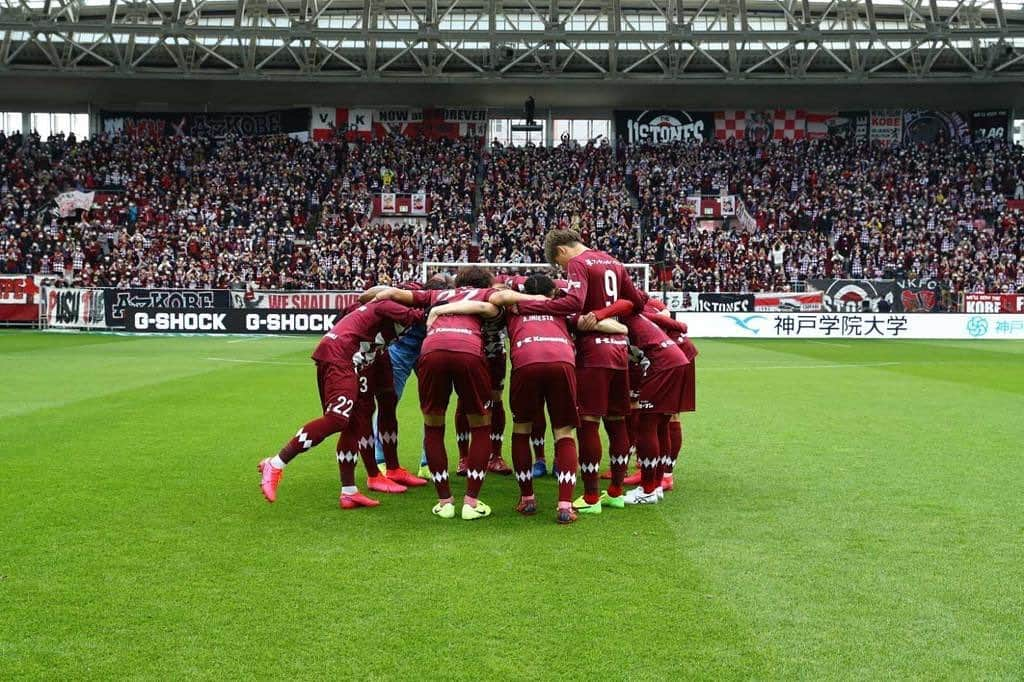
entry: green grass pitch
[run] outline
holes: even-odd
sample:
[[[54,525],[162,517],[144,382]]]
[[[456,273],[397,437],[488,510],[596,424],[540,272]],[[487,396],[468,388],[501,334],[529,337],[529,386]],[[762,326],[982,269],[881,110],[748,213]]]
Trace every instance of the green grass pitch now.
[[[496,679],[1021,678],[1024,667],[1024,343],[700,341],[699,412],[688,417],[679,487],[660,506],[615,510],[564,528],[553,522],[554,485],[550,478],[537,483],[543,513],[528,520],[514,514],[514,480],[489,476],[482,495],[496,515],[476,523],[432,518],[432,489],[385,497],[378,509],[340,512],[333,440],[298,459],[287,471],[274,506],[259,495],[255,466],[318,412],[310,338],[169,338],[0,331],[0,679],[243,678]],[[421,426],[413,394],[401,403],[401,457],[415,467]]]

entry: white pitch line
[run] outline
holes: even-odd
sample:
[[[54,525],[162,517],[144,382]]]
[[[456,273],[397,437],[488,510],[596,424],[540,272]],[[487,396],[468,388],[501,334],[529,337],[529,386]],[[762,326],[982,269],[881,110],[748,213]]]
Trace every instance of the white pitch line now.
[[[226,343],[231,344],[235,344],[244,342],[248,342],[260,340],[267,337],[263,335],[255,335],[253,336],[236,339],[231,340]]]
[[[276,361],[254,360],[212,357],[208,357],[204,360],[212,361],[227,362],[233,363],[254,364],[285,365],[286,366],[309,366],[310,363],[286,362]]]
[[[794,370],[817,369],[837,369],[892,366],[906,364],[899,362],[882,362],[878,363],[851,363],[829,364],[807,365],[785,365],[763,366],[756,365],[727,367],[701,367],[699,371],[738,371],[761,370]]]

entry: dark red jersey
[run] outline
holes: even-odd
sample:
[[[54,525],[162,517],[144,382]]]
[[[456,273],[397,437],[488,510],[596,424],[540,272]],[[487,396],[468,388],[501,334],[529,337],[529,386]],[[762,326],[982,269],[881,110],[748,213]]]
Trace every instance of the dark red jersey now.
[[[642,310],[648,297],[636,288],[624,267],[619,261],[604,252],[589,249],[569,260],[567,265],[568,285],[566,295],[549,301],[527,301],[519,304],[519,311],[525,314],[548,314],[565,316],[576,313],[584,314],[604,308],[621,299],[632,301],[636,310]]]
[[[576,346],[577,354],[576,363],[578,367],[601,368],[623,370],[628,369],[629,355],[629,340],[625,334],[612,334],[576,331]],[[577,315],[571,315],[566,318],[569,324],[570,329],[576,330]]]
[[[694,344],[688,339],[688,326],[684,323],[674,319],[669,316],[660,314],[647,315],[646,310],[651,310],[650,305],[645,311],[645,315],[654,323],[661,328],[669,336],[691,361],[695,358],[698,352]]]
[[[349,308],[347,313],[322,338],[312,356],[315,360],[361,369],[373,361],[377,353],[404,331],[408,327],[422,321],[424,316],[423,311],[410,308],[392,301],[374,301]]]
[[[564,363],[575,364],[575,350],[564,318],[546,315],[511,315],[508,319],[508,328],[511,344],[511,357],[513,370],[531,364],[546,363]]]
[[[446,315],[440,317],[428,331],[421,349],[421,356],[437,350],[445,350],[466,353],[484,358],[484,344],[482,330],[483,319],[475,315]],[[487,301],[497,291],[493,289],[461,288],[449,290],[426,290],[413,292],[414,305],[418,307],[430,307],[456,301]]]
[[[630,353],[631,361],[640,366],[645,372],[658,371],[689,364],[687,357],[671,338],[657,325],[645,316],[633,314],[620,320],[629,330]]]

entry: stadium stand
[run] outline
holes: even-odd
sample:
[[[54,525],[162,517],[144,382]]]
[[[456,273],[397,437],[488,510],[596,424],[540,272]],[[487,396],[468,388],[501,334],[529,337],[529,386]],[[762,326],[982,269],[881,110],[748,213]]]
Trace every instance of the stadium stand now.
[[[493,146],[481,151],[473,142],[401,138],[345,143],[302,142],[283,136],[241,140],[169,139],[144,141],[101,135],[89,139],[0,136],[0,265],[3,272],[53,274],[73,284],[115,286],[232,287],[358,289],[370,283],[410,280],[423,260],[540,261],[543,231],[555,225],[580,229],[585,239],[624,261],[658,264],[669,287],[692,291],[755,291],[791,289],[810,278],[926,277],[941,280],[952,292],[1024,290],[1022,214],[1006,203],[1024,197],[1023,148],[1001,142],[884,147],[831,139],[750,143],[736,140],[650,146],[564,143],[554,148]],[[757,226],[707,230],[685,205],[687,195],[739,195]],[[371,219],[372,195],[379,191],[426,192],[432,201],[426,228],[401,220]],[[48,210],[57,192],[75,188],[97,192],[102,207],[60,220]]]

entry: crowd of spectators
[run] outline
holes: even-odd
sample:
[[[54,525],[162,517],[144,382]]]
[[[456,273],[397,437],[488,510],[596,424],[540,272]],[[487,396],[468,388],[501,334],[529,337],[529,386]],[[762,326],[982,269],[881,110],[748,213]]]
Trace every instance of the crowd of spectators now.
[[[47,139],[0,136],[0,271],[36,273],[87,286],[208,288],[256,286],[262,288],[359,288],[368,282],[409,280],[417,275],[421,260],[464,257],[472,227],[474,183],[479,159],[478,145],[460,142],[396,139],[374,142],[310,143],[283,136],[212,141],[189,138],[142,140],[102,135],[83,141],[57,136]],[[402,222],[372,225],[372,195],[385,189],[397,192],[427,192],[432,207],[426,228]],[[54,196],[67,189],[97,192],[97,207],[70,218],[59,218],[52,212]]]
[[[749,144],[737,141],[628,147],[567,142],[555,147],[481,147],[474,141],[407,139],[319,143],[280,137],[214,140],[182,138],[140,140],[103,134],[87,139],[0,136],[0,271],[48,274],[77,284],[119,286],[307,288],[344,289],[417,279],[422,261],[541,262],[543,232],[555,226],[578,229],[586,242],[627,261],[654,263],[670,288],[697,291],[791,290],[812,278],[933,278],[954,291],[1012,291],[1024,288],[1024,216],[1007,202],[1024,197],[1024,154],[1019,146],[1000,143],[877,146],[836,139]],[[428,194],[430,210],[426,220],[371,219],[373,196],[382,191]],[[686,197],[734,194],[745,209],[745,220],[712,221],[695,216]],[[55,194],[72,188],[97,192],[103,199],[98,207],[63,220],[52,213]]]

